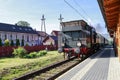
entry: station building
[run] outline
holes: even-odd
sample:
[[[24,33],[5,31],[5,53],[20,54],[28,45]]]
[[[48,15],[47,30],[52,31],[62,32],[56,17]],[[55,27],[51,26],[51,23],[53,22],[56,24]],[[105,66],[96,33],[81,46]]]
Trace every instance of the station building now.
[[[98,0],[98,3],[100,7],[104,20],[106,24],[106,28],[107,28],[110,35],[114,40],[113,47],[114,45],[115,55],[119,57],[119,62],[120,60],[120,0]]]

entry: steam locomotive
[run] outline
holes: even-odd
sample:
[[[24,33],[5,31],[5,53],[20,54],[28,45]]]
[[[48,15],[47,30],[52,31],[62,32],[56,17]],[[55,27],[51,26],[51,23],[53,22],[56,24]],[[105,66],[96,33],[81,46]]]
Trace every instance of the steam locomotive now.
[[[68,59],[73,56],[78,56],[78,58],[86,56],[91,54],[95,52],[101,48],[99,47],[105,46],[103,45],[108,44],[108,40],[106,39],[95,31],[95,28],[94,28],[87,24],[88,23],[83,20],[76,20],[74,21],[63,22],[61,23],[62,27],[62,31],[60,33],[59,31],[58,40],[58,51],[59,53],[64,52],[65,56],[63,56],[68,58]]]

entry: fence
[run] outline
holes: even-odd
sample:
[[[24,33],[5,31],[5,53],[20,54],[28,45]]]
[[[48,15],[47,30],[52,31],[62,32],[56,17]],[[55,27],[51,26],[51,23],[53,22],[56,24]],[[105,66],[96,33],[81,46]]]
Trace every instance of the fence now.
[[[49,50],[57,50],[57,46],[44,45],[42,46],[24,46],[24,47],[28,52],[28,53],[36,51],[45,50],[47,48]],[[12,47],[8,46],[10,47],[0,47],[0,57],[8,57],[12,56],[12,54],[13,50],[17,48],[18,47]]]

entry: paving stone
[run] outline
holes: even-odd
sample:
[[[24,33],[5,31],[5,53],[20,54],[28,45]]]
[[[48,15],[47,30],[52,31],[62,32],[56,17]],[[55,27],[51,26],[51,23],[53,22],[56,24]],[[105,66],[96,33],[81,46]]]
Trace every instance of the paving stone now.
[[[69,70],[69,71],[58,78],[55,80],[70,80],[77,72],[78,74],[78,70],[79,71],[87,65],[85,64],[87,64],[93,59],[97,56],[98,56],[98,54],[102,51],[100,51],[95,54],[91,56],[87,59],[73,68],[74,69]]]
[[[56,79],[57,80],[120,80],[120,63],[117,57],[114,56],[114,53],[113,48],[108,47],[108,48],[103,49],[102,52],[95,54],[84,61],[73,68]]]

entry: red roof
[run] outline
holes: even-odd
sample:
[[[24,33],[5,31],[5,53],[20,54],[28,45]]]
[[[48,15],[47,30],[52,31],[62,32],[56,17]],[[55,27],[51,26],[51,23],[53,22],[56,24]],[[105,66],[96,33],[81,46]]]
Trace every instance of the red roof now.
[[[51,34],[54,33],[55,35],[53,36],[58,36],[58,34],[60,31],[53,30]]]
[[[58,37],[56,36],[48,36],[42,41],[44,42],[50,38],[51,38],[55,41],[59,40],[58,39]]]
[[[42,31],[37,31],[40,36],[44,37],[48,36],[48,34]]]

